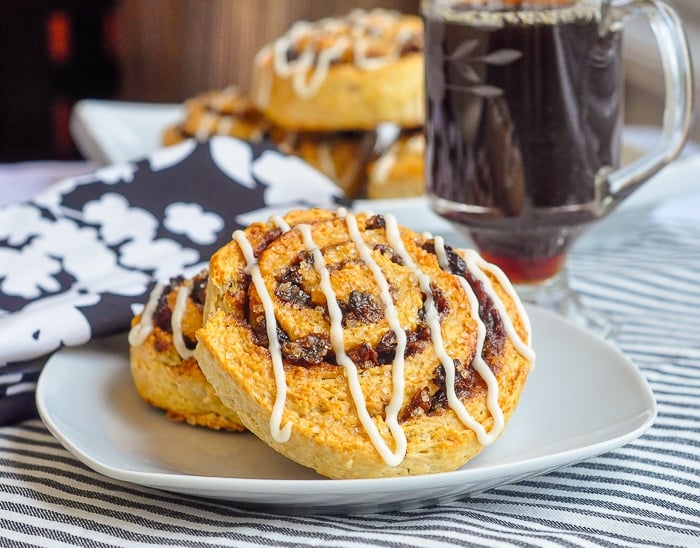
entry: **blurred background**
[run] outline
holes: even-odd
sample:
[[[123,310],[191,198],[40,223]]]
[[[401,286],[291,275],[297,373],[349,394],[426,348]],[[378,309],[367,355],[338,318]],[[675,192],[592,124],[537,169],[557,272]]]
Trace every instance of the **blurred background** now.
[[[296,20],[312,20],[344,13],[355,7],[369,8],[378,6],[418,14],[419,0],[350,1],[336,0],[148,0],[1,0],[0,12],[0,162],[55,159],[64,160],[81,159],[68,130],[70,113],[75,102],[86,97],[153,103],[179,103],[200,92],[235,84],[246,90],[250,82],[252,58],[259,48],[280,35]],[[648,25],[636,21],[625,36],[627,98],[626,119],[629,124],[656,126],[661,122],[664,90],[658,53]],[[700,74],[700,0],[668,0],[682,15],[695,58],[696,74]],[[700,141],[700,124],[696,123],[693,138]]]

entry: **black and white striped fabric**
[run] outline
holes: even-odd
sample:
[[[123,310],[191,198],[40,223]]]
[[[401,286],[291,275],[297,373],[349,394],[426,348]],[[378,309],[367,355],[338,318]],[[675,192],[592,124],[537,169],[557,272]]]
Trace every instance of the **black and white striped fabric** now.
[[[230,504],[177,495],[108,479],[80,464],[51,435],[38,419],[0,428],[0,545],[89,546],[289,546],[306,545],[329,546],[670,546],[687,547],[700,546],[700,215],[696,223],[649,222],[626,240],[575,250],[569,266],[574,286],[590,305],[612,316],[619,327],[616,344],[641,368],[658,400],[658,419],[642,437],[619,449],[545,475],[487,491],[463,501],[423,509],[382,514],[350,516],[319,515],[302,517],[244,511]]]

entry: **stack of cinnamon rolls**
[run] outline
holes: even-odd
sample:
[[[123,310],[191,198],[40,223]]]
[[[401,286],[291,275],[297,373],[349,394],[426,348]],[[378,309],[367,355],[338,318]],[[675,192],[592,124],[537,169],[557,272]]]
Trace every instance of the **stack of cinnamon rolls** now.
[[[189,138],[204,141],[215,135],[228,135],[251,141],[272,140],[283,152],[299,156],[338,184],[348,197],[391,198],[423,194],[424,113],[423,28],[420,17],[381,9],[366,11],[357,9],[342,17],[328,18],[313,22],[297,22],[281,37],[261,49],[253,60],[251,89],[248,94],[234,86],[201,94],[186,101],[184,119],[164,131],[163,141],[167,146]]]

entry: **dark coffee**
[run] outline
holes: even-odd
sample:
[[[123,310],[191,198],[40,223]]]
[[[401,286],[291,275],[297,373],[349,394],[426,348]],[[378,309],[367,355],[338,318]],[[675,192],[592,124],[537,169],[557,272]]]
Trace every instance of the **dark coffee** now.
[[[469,235],[484,257],[502,266],[515,282],[536,282],[556,274],[570,245],[586,223],[594,219],[594,181],[601,168],[618,166],[620,149],[622,86],[620,31],[601,31],[602,26],[592,8],[569,7],[554,9],[490,12],[469,10],[425,16],[427,68],[426,83],[428,105],[426,173],[428,189],[435,208],[447,218],[468,228]]]

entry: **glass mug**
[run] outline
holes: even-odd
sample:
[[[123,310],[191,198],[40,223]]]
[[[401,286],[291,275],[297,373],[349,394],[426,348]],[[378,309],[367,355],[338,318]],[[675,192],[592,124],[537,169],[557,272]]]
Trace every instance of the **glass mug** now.
[[[563,269],[568,250],[588,224],[610,213],[624,198],[678,155],[688,137],[693,111],[692,69],[686,39],[679,16],[661,0],[423,0],[421,7],[425,25],[426,117],[426,188],[432,209],[455,225],[487,259],[503,268],[524,299],[554,309],[605,336],[613,329],[609,320],[585,308],[569,289]],[[660,140],[647,154],[620,169],[623,104],[622,30],[626,17],[635,14],[647,16],[660,48],[666,84],[664,120]]]

